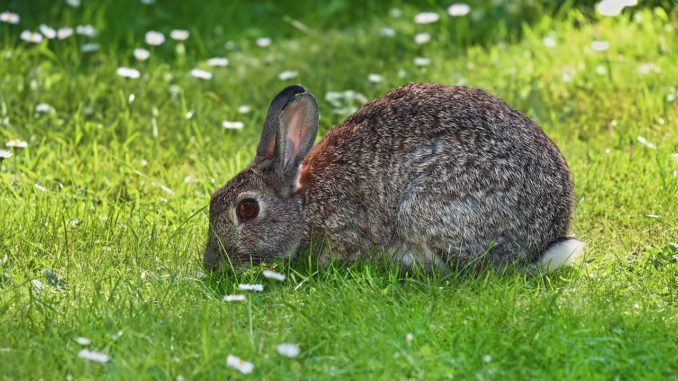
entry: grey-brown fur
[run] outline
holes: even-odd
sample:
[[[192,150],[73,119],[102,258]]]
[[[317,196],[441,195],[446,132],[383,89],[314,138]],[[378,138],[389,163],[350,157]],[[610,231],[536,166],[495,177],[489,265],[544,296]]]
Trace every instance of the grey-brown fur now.
[[[213,195],[210,207],[210,237],[204,261],[209,268],[220,267],[219,245],[225,249],[227,258],[237,263],[288,257],[303,248],[311,237],[325,237],[331,246],[331,254],[348,259],[357,253],[381,248],[414,251],[428,251],[443,260],[462,264],[487,251],[491,262],[498,265],[516,261],[522,264],[533,263],[549,245],[566,235],[574,205],[573,186],[566,162],[555,145],[536,124],[498,98],[478,89],[428,83],[406,85],[368,103],[341,125],[331,130],[309,153],[306,145],[285,144],[286,126],[278,126],[276,146],[287,145],[286,157],[292,152],[304,161],[300,168],[282,168],[280,152],[261,154],[261,148],[251,165]],[[317,111],[300,86],[288,91],[287,98],[306,97],[295,112],[310,125],[300,129],[312,143],[317,130]],[[252,221],[239,222],[232,211],[244,192],[255,193],[266,212]],[[262,147],[266,136],[272,136],[270,129],[262,134]],[[287,119],[268,113],[275,121]],[[287,112],[283,105],[281,115]]]

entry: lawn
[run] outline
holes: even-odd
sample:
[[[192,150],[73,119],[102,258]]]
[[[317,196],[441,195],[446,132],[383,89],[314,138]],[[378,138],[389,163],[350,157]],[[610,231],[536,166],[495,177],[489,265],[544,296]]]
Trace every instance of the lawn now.
[[[537,1],[470,1],[470,14],[443,1],[382,3],[336,0],[320,4],[310,2],[136,1],[55,1],[1,1],[0,12],[13,11],[21,18],[0,24],[0,380],[107,379],[519,379],[678,379],[678,37],[678,6],[662,0],[625,8],[620,15],[605,17],[596,12],[592,3]],[[312,250],[291,264],[273,263],[240,274],[204,275],[200,260],[207,236],[209,196],[247,164],[254,154],[269,101],[284,86],[298,82],[319,99],[321,135],[365,102],[407,82],[430,81],[485,88],[535,120],[560,147],[573,172],[578,203],[571,234],[587,242],[587,251],[574,267],[541,276],[460,270],[449,275],[405,274],[378,261],[317,267]],[[21,39],[23,30],[37,31],[41,23],[53,27],[58,37],[36,43]],[[263,292],[247,292],[245,301],[223,301],[223,295],[240,294],[239,283],[262,283]],[[248,376],[227,365],[228,355],[238,356],[255,366]],[[279,343],[298,344],[301,353],[290,359],[277,352]],[[435,12],[440,19],[427,25],[414,22],[419,12]],[[287,275],[283,282],[264,278],[260,271],[269,268]],[[181,42],[169,37],[173,29],[186,29],[191,36]],[[228,66],[210,66],[214,57],[228,59]],[[106,356],[87,361],[85,349]],[[156,47],[159,38],[146,32],[162,31],[165,41]]]

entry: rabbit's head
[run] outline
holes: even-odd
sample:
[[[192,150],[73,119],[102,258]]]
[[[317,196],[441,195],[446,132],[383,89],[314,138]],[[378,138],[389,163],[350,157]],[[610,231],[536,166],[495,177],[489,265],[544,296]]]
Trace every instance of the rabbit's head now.
[[[270,105],[256,156],[249,166],[237,175],[211,197],[209,212],[209,235],[203,261],[206,268],[219,271],[230,266],[238,267],[274,259],[287,258],[295,254],[299,248],[306,233],[303,211],[303,198],[298,189],[297,184],[301,163],[312,148],[318,129],[318,113],[315,98],[306,92],[303,87],[294,85],[286,88],[277,95]]]

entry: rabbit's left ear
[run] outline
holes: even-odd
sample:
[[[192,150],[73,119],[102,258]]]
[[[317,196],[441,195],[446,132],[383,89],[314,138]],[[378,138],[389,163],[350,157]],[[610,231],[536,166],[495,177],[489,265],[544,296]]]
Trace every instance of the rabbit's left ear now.
[[[313,146],[318,131],[319,119],[316,100],[311,94],[301,93],[295,95],[285,106],[280,114],[275,149],[274,160],[276,168],[284,183],[291,185],[295,182],[300,165]]]
[[[293,85],[287,87],[278,93],[271,103],[269,107],[257,151],[257,156],[261,158],[269,158],[273,157],[276,143],[276,136],[278,132],[279,121],[282,111],[291,100],[298,94],[304,93],[305,89],[301,86],[297,85]]]

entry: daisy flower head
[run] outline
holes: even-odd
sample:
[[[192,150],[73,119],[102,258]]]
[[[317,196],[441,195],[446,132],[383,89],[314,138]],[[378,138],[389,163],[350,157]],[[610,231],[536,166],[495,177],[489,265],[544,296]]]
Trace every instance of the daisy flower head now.
[[[11,24],[18,24],[20,20],[20,16],[17,14],[12,12],[6,11],[1,13],[0,14],[0,22]]]
[[[185,30],[177,29],[175,29],[170,32],[170,36],[173,40],[178,41],[183,41],[187,40],[190,36],[190,35],[189,31]]]
[[[228,355],[226,365],[237,370],[244,374],[249,374],[253,371],[254,365],[247,361],[243,360],[237,356],[232,355]]]
[[[134,57],[139,61],[145,61],[150,57],[150,53],[147,49],[141,48],[135,48],[133,52]]]
[[[416,24],[428,24],[437,22],[440,18],[438,14],[434,12],[421,12],[416,15],[414,20]]]
[[[82,53],[90,53],[98,51],[100,48],[100,44],[96,43],[86,43],[82,45],[80,49]]]
[[[259,292],[263,291],[263,287],[264,288],[262,284],[239,284],[239,290],[244,291],[255,291]]]
[[[244,127],[244,123],[240,121],[223,121],[222,124],[223,128],[227,129],[236,130],[242,129]]]
[[[110,357],[106,354],[99,352],[93,351],[86,349],[82,349],[78,354],[79,357],[85,360],[93,362],[102,363],[106,363],[110,361]]]
[[[45,24],[41,24],[38,29],[43,36],[48,39],[53,39],[57,36],[56,30]]]
[[[223,297],[223,301],[228,302],[244,301],[245,299],[245,295],[226,295]]]
[[[6,143],[6,147],[13,148],[27,148],[28,145],[26,141],[24,141],[17,139],[12,139]]]
[[[591,47],[594,51],[601,52],[606,51],[610,48],[609,42],[605,41],[596,40],[591,43]]]
[[[79,345],[86,346],[91,344],[91,340],[88,338],[80,336],[81,337],[77,337],[74,339]]]
[[[261,37],[263,38],[258,38],[256,41],[256,45],[259,47],[264,48],[270,46],[272,42],[271,38],[265,37]]]
[[[191,76],[195,78],[206,80],[211,80],[213,76],[212,73],[201,69],[195,68],[190,71]]]
[[[208,66],[217,67],[223,67],[228,66],[229,62],[230,61],[226,58],[220,57],[215,57],[208,59],[207,62],[206,62]]]
[[[414,60],[414,64],[417,66],[427,66],[431,64],[431,59],[426,57],[416,57]]]
[[[638,5],[638,0],[603,0],[596,5],[596,9],[602,16],[613,17],[618,15],[622,12],[624,8]]]
[[[57,37],[59,40],[63,40],[67,38],[73,36],[74,32],[73,28],[69,27],[62,27],[57,30]]]
[[[30,30],[24,30],[20,35],[21,39],[27,42],[35,43],[39,43],[43,40],[43,36],[38,32],[28,31]]]
[[[75,31],[77,34],[82,35],[88,37],[93,37],[96,35],[96,31],[94,27],[92,25],[86,24],[88,25],[80,25],[76,26]]]
[[[285,81],[294,78],[298,76],[298,71],[288,70],[280,73],[279,72],[278,78],[283,81]]]
[[[428,43],[431,39],[431,37],[429,33],[424,32],[416,34],[414,39],[416,44],[418,45],[422,45]]]
[[[368,81],[374,83],[378,83],[383,81],[383,76],[379,74],[373,73],[372,73],[368,75]]]
[[[116,72],[119,76],[126,78],[133,79],[138,79],[140,76],[140,72],[137,70],[132,68],[124,67],[119,67]]]
[[[277,352],[281,355],[285,357],[291,358],[295,358],[299,355],[300,351],[300,349],[298,345],[290,343],[282,343],[277,346]]]
[[[469,5],[464,3],[455,3],[457,4],[452,4],[447,10],[448,14],[453,17],[460,17],[468,15],[470,13],[471,9]]]
[[[264,270],[262,273],[263,276],[268,279],[271,279],[279,281],[284,281],[286,277],[285,275],[271,270]]]
[[[163,33],[155,31],[150,31],[145,34],[145,40],[146,44],[153,46],[157,46],[162,45],[165,41],[165,37]]]

